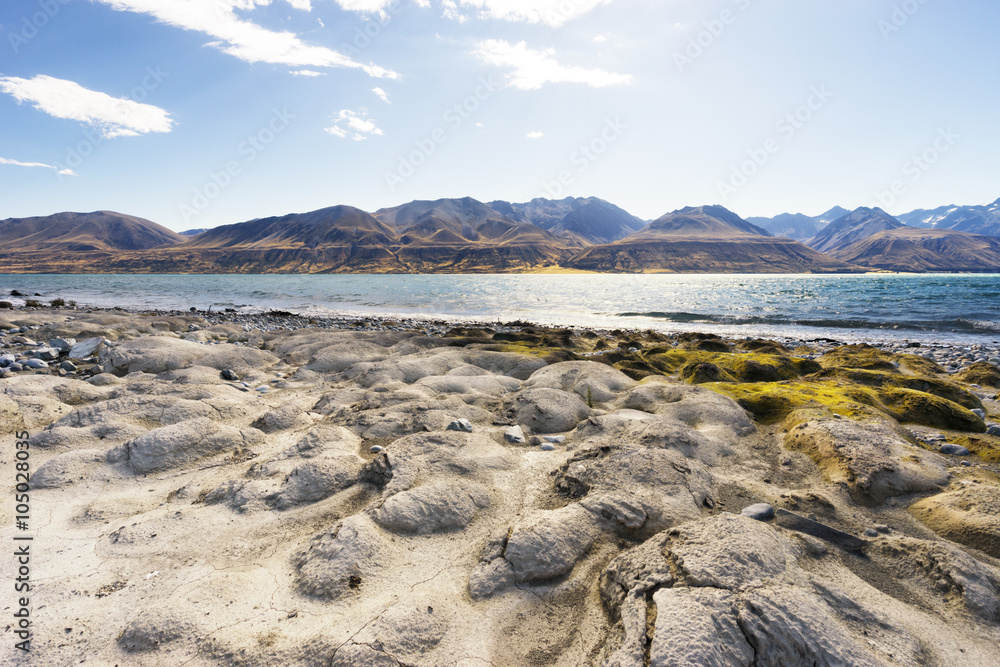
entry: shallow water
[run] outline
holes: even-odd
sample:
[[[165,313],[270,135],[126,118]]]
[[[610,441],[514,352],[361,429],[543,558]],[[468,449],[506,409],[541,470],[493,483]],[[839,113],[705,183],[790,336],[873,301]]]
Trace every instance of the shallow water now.
[[[558,325],[612,328],[709,331],[730,336],[784,336],[802,339],[826,337],[842,340],[912,340],[969,344],[1000,342],[1000,275],[604,275],[566,275],[0,275],[0,296],[16,289],[45,301],[58,297],[84,305],[172,310],[232,308],[252,312],[277,308],[307,315],[373,315],[487,322],[522,320]],[[17,304],[21,299],[1,297]]]

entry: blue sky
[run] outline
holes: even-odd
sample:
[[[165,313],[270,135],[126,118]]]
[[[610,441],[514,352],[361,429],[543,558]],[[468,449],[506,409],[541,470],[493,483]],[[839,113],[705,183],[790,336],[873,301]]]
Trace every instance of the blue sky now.
[[[180,231],[344,203],[370,210],[418,199],[465,196],[523,201],[539,196],[600,196],[646,219],[686,205],[719,203],[746,217],[792,211],[816,215],[833,206],[880,205],[892,214],[947,204],[982,204],[999,198],[997,110],[1000,106],[1000,3],[988,0],[238,0],[5,0],[0,15],[0,218],[108,209],[145,217]]]

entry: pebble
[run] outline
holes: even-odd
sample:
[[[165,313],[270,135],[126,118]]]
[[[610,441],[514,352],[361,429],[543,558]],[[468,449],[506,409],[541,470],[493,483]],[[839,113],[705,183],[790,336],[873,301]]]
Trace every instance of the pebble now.
[[[229,369],[224,369],[220,374],[221,379],[228,381],[236,382],[240,380],[240,377],[233,370]]]
[[[33,369],[39,369],[48,368],[48,363],[42,359],[33,358],[25,361],[23,365],[25,367]]]
[[[891,528],[887,525],[883,524],[876,524],[872,527],[878,532],[881,533],[887,533],[891,532]]]
[[[375,454],[382,452],[384,448],[381,446],[376,445],[371,447],[370,447],[369,451],[372,453],[377,453]]]
[[[988,435],[1000,437],[1000,425],[993,425],[988,428],[987,433]]]
[[[877,537],[879,533],[873,528],[867,528],[864,532],[863,534],[867,537]]]
[[[555,446],[553,444],[545,442],[540,447],[541,452],[542,451],[551,451],[555,450]]]
[[[746,507],[741,511],[741,515],[759,521],[769,521],[775,517],[775,510],[770,504],[764,503],[758,503]]]
[[[24,370],[23,364],[15,362],[8,367],[10,371],[19,372]]]
[[[448,424],[446,430],[451,431],[457,431],[470,433],[473,432],[473,426],[469,420],[465,419],[457,419]]]
[[[543,440],[548,443],[560,444],[565,442],[566,437],[561,435],[556,435],[552,436],[543,436]]]
[[[986,419],[986,414],[984,410],[977,408],[969,410],[971,411],[971,412],[981,419],[984,420]]]
[[[939,451],[944,454],[959,456],[967,456],[971,454],[970,450],[962,446],[949,443],[940,446]]]
[[[526,444],[526,439],[523,430],[518,424],[506,430],[504,436],[507,442],[514,444]]]
[[[262,393],[266,393],[270,391],[270,387],[269,387],[265,385],[262,385],[258,387],[257,386],[256,391]]]
[[[9,354],[0,355],[0,367],[7,367],[16,362],[16,356]]]
[[[77,366],[70,361],[66,360],[59,365],[59,369],[68,372],[74,372],[77,370]]]
[[[964,467],[971,467],[972,465],[972,463],[970,461],[964,460],[962,461],[961,461],[960,465]]]

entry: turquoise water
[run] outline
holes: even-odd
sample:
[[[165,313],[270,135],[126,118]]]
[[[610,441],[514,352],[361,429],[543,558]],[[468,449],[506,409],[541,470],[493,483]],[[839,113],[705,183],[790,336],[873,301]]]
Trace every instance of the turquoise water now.
[[[759,335],[848,340],[931,340],[968,343],[1000,341],[1000,275],[588,275],[0,275],[0,296],[16,289],[46,301],[57,296],[91,306],[112,306],[172,310],[233,308],[253,312],[277,308],[310,315],[365,315],[487,322],[523,320],[547,324],[588,327],[710,331],[726,335]]]

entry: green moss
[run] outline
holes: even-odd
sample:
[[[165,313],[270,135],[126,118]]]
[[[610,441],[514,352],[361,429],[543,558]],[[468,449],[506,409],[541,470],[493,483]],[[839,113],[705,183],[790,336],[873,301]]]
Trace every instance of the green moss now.
[[[906,354],[900,354],[896,356],[897,361],[906,369],[916,374],[926,376],[945,374],[945,370],[935,362],[922,356]]]
[[[667,374],[679,372],[684,380],[696,384],[704,382],[726,381],[745,382],[774,382],[793,379],[819,371],[821,367],[813,361],[780,355],[756,353],[717,353],[689,350],[676,349],[657,354],[647,354],[644,358],[650,365]],[[694,369],[698,368],[699,364],[707,364],[725,372],[716,375],[707,367],[696,375],[705,379],[695,379]]]
[[[880,389],[908,389],[931,394],[959,404],[969,409],[982,408],[982,403],[977,397],[953,382],[936,378],[900,375],[894,372],[878,371],[850,368],[828,368],[814,375],[818,379],[828,379],[845,380],[852,383]]]
[[[924,392],[907,389],[894,388],[880,391],[880,398],[888,414],[903,423],[916,423],[936,428],[981,433],[986,431],[985,423],[966,408],[952,401]]]
[[[852,418],[869,417],[880,403],[877,394],[869,389],[842,385],[832,382],[799,381],[795,382],[741,384],[716,383],[704,385],[708,388],[733,398],[757,420],[765,424],[773,424],[786,419],[791,413],[802,410],[819,410],[826,414],[830,413]]]
[[[786,355],[790,352],[788,348],[781,344],[774,341],[764,340],[755,340],[741,341],[736,345],[736,349],[741,351],[754,352],[777,355]]]
[[[1000,368],[992,364],[985,362],[976,362],[966,369],[959,372],[954,377],[959,380],[967,383],[990,387],[1000,387]]]
[[[680,378],[689,384],[699,384],[719,382],[736,382],[736,378],[725,369],[709,362],[699,361],[691,361],[680,368],[679,373]]]
[[[965,447],[985,461],[992,463],[1000,463],[1000,438],[994,436],[982,435],[963,435],[949,439],[950,441]]]
[[[898,372],[894,363],[894,355],[883,352],[871,346],[864,345],[852,345],[839,347],[821,356],[818,363],[824,368],[849,368]]]

